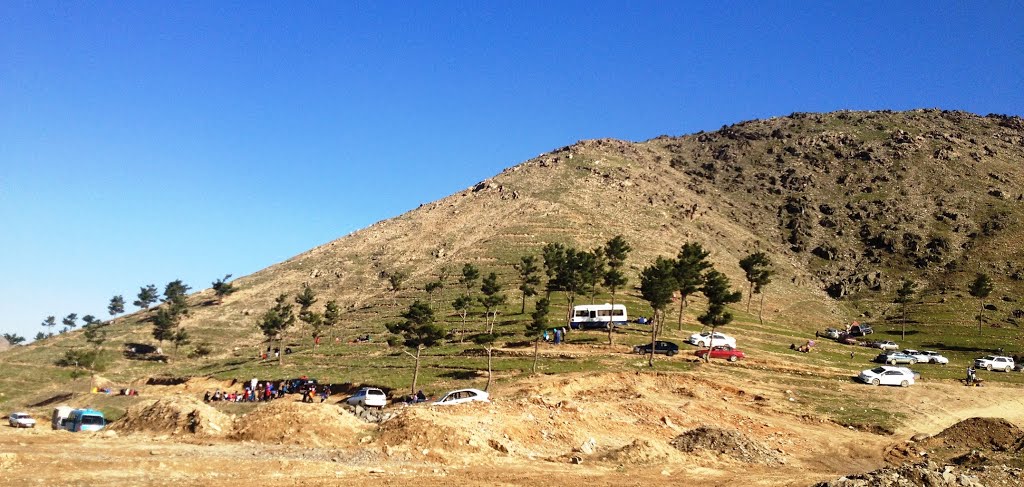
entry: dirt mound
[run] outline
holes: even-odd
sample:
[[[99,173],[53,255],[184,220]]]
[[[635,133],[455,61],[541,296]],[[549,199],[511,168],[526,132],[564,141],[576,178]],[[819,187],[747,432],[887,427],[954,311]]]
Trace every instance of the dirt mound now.
[[[469,409],[479,410],[471,405],[457,407],[458,410],[435,411],[431,408],[421,407],[406,408],[390,420],[380,425],[380,439],[383,444],[392,447],[416,451],[438,451],[443,457],[443,453],[482,451],[487,442],[477,438],[475,429],[456,427],[461,415]]]
[[[637,464],[639,465],[663,462],[671,457],[675,453],[669,445],[645,439],[635,439],[633,442],[620,448],[607,453],[603,458],[605,460],[622,464]]]
[[[235,439],[316,447],[334,446],[353,443],[359,440],[371,427],[348,412],[337,406],[329,404],[311,404],[285,400],[278,400],[262,406],[237,420],[235,433],[230,436]]]
[[[123,418],[111,425],[111,429],[127,432],[143,431],[176,435],[181,434],[192,434],[206,436],[224,436],[231,431],[234,419],[190,396],[170,396],[155,400],[144,401],[130,407]]]
[[[947,428],[930,439],[930,442],[942,442],[946,447],[956,448],[985,449],[995,451],[1004,451],[1012,448],[1024,438],[1024,430],[1001,418],[984,418],[976,417],[961,421]]]
[[[740,432],[735,430],[729,430],[708,426],[703,426],[688,431],[678,436],[669,443],[678,450],[689,453],[695,453],[707,451],[726,456],[747,463],[774,464],[784,463],[781,456],[778,452],[769,449],[750,439]]]

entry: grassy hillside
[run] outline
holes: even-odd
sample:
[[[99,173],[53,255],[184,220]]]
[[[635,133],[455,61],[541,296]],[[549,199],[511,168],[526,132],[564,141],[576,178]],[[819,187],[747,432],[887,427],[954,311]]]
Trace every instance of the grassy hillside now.
[[[286,377],[307,374],[334,383],[372,383],[395,388],[409,387],[411,360],[394,347],[387,347],[385,325],[416,299],[428,300],[423,286],[448,268],[451,275],[442,295],[433,297],[439,317],[449,329],[462,327],[449,304],[458,291],[455,276],[465,262],[498,274],[510,299],[499,315],[501,342],[507,349],[494,363],[500,380],[513,380],[532,367],[522,330],[531,307],[522,316],[513,264],[552,241],[590,249],[621,233],[634,248],[627,261],[630,284],[622,296],[633,316],[651,314],[635,288],[639,271],[659,255],[674,256],[683,242],[697,241],[712,252],[711,261],[745,291],[738,260],[757,249],[771,255],[777,273],[765,296],[765,323],[736,304],[737,322],[729,326],[745,347],[773,365],[794,360],[787,345],[802,342],[816,329],[856,320],[874,322],[888,339],[898,330],[893,294],[901,279],[916,280],[922,290],[911,309],[907,346],[948,350],[957,365],[987,350],[1022,351],[1015,311],[1024,308],[1024,225],[1024,125],[1020,118],[928,110],[905,112],[847,112],[803,114],[738,124],[710,133],[658,138],[639,143],[605,139],[579,142],[512,167],[468,189],[361,230],[235,281],[240,290],[217,305],[210,289],[189,296],[190,311],[183,323],[194,342],[174,354],[165,342],[169,363],[131,359],[121,353],[124,343],[156,344],[151,335],[151,311],[120,317],[110,328],[104,377],[123,384],[153,376],[206,375],[219,378]],[[298,325],[288,332],[293,349],[284,368],[254,359],[265,343],[254,322],[280,292],[295,295],[306,283],[319,294],[318,308],[330,298],[341,303],[347,314],[327,344],[312,352],[308,329]],[[80,330],[0,353],[0,400],[31,404],[68,387],[72,369],[53,365],[69,349],[86,346]],[[641,367],[643,362],[627,354],[629,346],[647,339],[645,329],[637,327],[616,336],[617,346],[608,348],[598,332],[571,335],[572,351],[545,350],[544,372]],[[428,349],[423,382],[433,388],[482,383],[486,360],[478,347],[454,335],[442,346]],[[827,343],[814,354],[798,357],[809,367],[844,374],[860,370],[871,352],[861,348],[850,361],[848,348]],[[989,274],[996,282],[982,335],[972,324],[979,304],[965,290],[977,271]],[[669,339],[679,339],[698,329],[694,318],[704,305],[698,297],[688,311],[683,331],[669,325]],[[390,291],[384,274],[399,271],[410,276],[398,292]],[[210,356],[187,357],[199,342],[210,344]],[[551,317],[555,324],[566,302],[556,293]],[[483,328],[479,308],[469,318],[471,331]],[[934,371],[936,377],[955,377],[960,366]],[[689,362],[664,360],[658,367],[689,368]],[[348,343],[363,333],[372,335],[371,343]]]

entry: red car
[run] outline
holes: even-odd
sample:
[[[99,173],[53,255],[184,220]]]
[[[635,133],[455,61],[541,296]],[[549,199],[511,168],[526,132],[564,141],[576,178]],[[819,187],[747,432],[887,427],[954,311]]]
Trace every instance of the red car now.
[[[710,356],[711,358],[720,359],[725,359],[731,362],[734,362],[740,359],[745,358],[745,354],[740,350],[727,346],[716,346],[711,349]],[[708,353],[707,349],[696,350],[695,355],[700,358],[704,358]]]

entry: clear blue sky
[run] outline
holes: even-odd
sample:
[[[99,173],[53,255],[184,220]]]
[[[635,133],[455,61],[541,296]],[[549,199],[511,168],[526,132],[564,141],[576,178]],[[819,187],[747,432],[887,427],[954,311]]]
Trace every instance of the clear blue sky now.
[[[716,129],[725,124],[801,111],[937,107],[982,113],[1024,114],[1024,6],[1019,2],[713,2],[402,2],[0,2],[0,331],[34,337],[46,315],[92,314],[106,318],[108,298],[122,293],[130,304],[141,285],[182,279],[198,291],[226,273],[242,276],[368,225],[465,188],[523,160],[582,139],[605,137],[637,140]]]

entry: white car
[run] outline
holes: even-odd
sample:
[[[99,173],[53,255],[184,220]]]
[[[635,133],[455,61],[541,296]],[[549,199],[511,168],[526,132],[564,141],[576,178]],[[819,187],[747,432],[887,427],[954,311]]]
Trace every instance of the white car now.
[[[1001,370],[1007,372],[1012,371],[1016,368],[1012,357],[990,355],[980,358],[974,360],[974,367],[980,369],[985,369],[989,371],[996,370]]]
[[[688,339],[688,343],[702,347],[715,346],[728,346],[733,348],[737,348],[736,342],[735,338],[717,332],[712,336],[711,332],[693,333]]]
[[[903,353],[912,356],[916,359],[918,363],[923,363],[940,364],[944,365],[948,364],[949,360],[937,352],[931,351],[920,351],[909,349],[901,351]]]
[[[36,424],[36,420],[29,414],[25,412],[16,412],[9,415],[9,423],[11,427],[22,428],[34,428]]]
[[[352,396],[346,399],[346,403],[350,405],[357,405],[365,407],[376,407],[381,408],[385,406],[387,401],[386,395],[381,389],[365,387],[358,391]]]
[[[892,341],[878,341],[873,344],[874,347],[883,350],[889,350],[894,351],[899,349],[899,345]]]
[[[876,386],[879,385],[895,385],[905,387],[915,384],[915,373],[907,367],[887,366],[881,366],[862,371],[857,378],[864,383]]]
[[[435,405],[449,405],[460,404],[477,401],[482,402],[489,402],[489,393],[476,389],[462,389],[449,392],[443,398],[438,401],[433,403]]]

